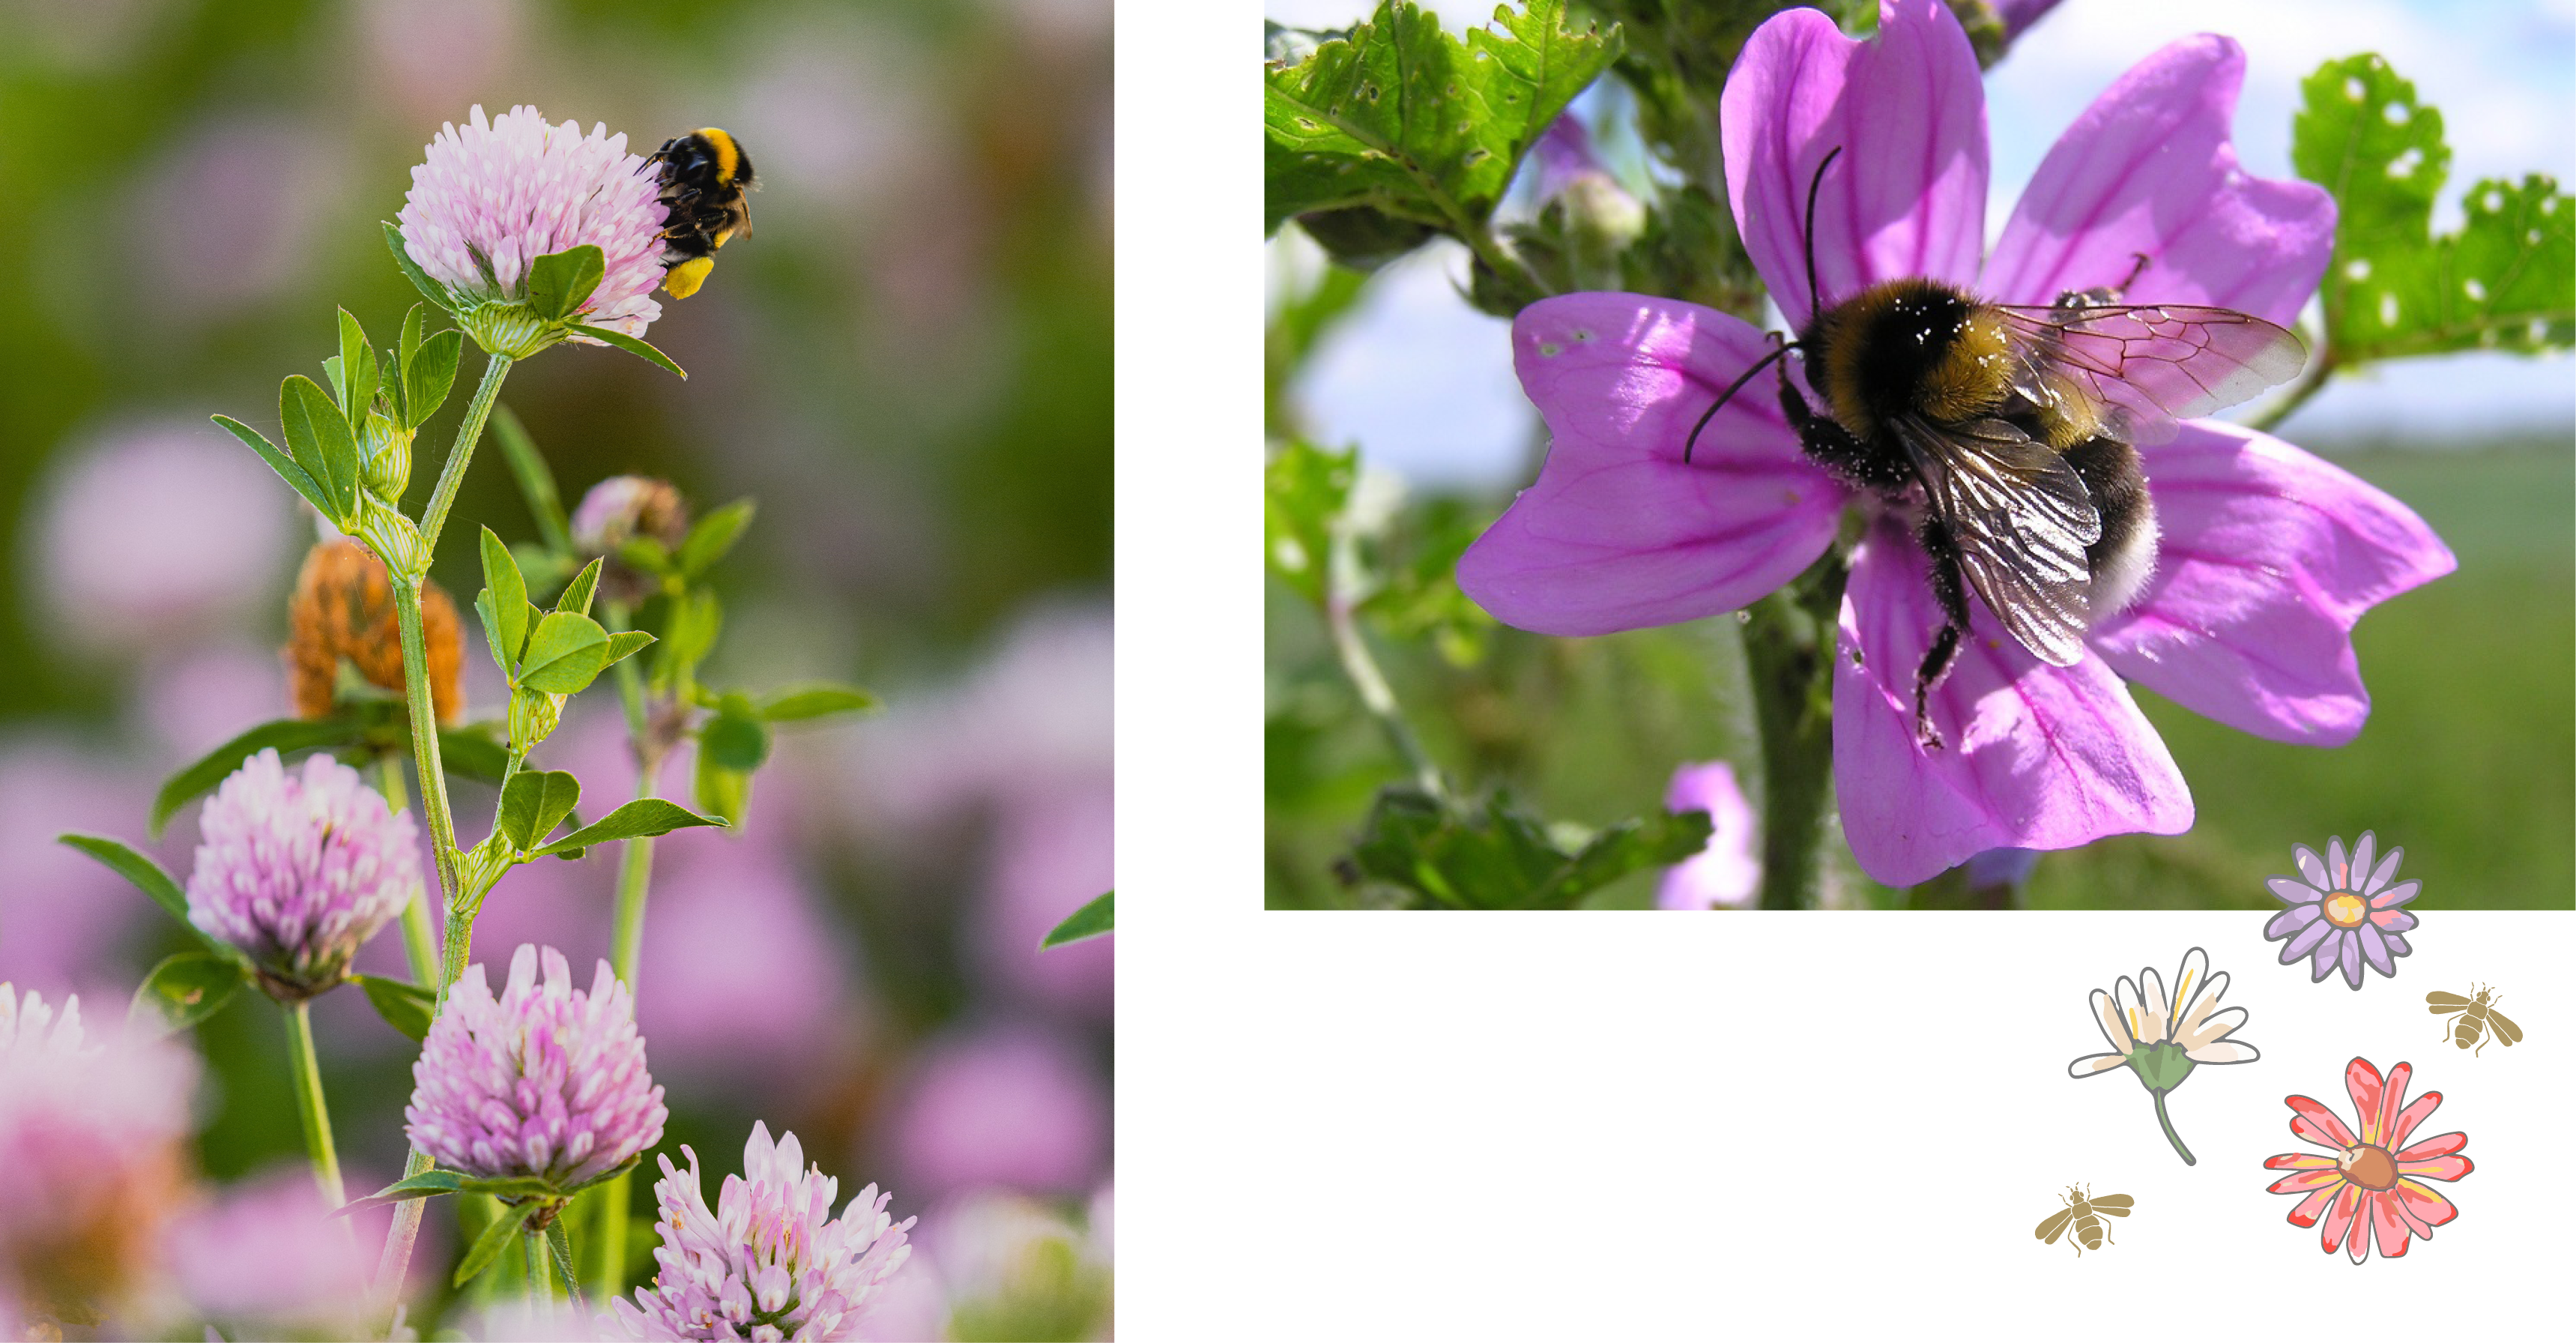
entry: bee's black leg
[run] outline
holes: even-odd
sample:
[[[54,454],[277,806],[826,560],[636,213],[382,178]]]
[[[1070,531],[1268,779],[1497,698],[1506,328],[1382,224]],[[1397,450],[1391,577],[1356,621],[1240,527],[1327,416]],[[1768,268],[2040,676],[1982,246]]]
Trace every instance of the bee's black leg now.
[[[1918,668],[1915,684],[1915,712],[1918,742],[1928,750],[1942,750],[1943,742],[1928,713],[1928,693],[1944,678],[1954,662],[1962,635],[1971,623],[1959,553],[1948,526],[1939,517],[1927,514],[1917,534],[1932,563],[1932,587],[1945,619]]]
[[[1805,452],[1813,460],[1853,484],[1884,490],[1902,489],[1911,480],[1888,454],[1871,452],[1865,443],[1832,417],[1816,413],[1796,387],[1792,374],[1784,368],[1779,378],[1781,408],[1791,427],[1799,436]]]

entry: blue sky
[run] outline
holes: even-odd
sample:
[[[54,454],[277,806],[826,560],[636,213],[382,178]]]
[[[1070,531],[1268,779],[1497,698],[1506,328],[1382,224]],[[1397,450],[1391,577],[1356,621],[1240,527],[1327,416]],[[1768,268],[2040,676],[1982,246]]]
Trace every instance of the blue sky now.
[[[2455,225],[2458,196],[2477,178],[2538,171],[2576,182],[2576,0],[2465,4],[2415,0],[2064,0],[1988,77],[1995,191],[1987,221],[1996,230],[2058,131],[2130,64],[2172,39],[2206,30],[2231,35],[2248,50],[2248,74],[2237,117],[2236,145],[2249,172],[2289,177],[2289,132],[2300,80],[2327,58],[2378,50],[2443,114],[2454,165],[2435,227]],[[1507,365],[1506,323],[1471,312],[1452,292],[1464,266],[1453,246],[1412,257],[1378,277],[1363,311],[1318,354],[1298,392],[1328,443],[1358,442],[1367,458],[1418,483],[1498,488],[1521,482],[1535,428]],[[2290,438],[2397,434],[2433,443],[2519,428],[2565,429],[2576,416],[2576,362],[2472,354],[2394,363],[2336,383],[2281,429]],[[1369,0],[1269,0],[1266,14],[1287,24],[1338,25],[1362,14]],[[1455,30],[1490,16],[1492,0],[1438,0],[1432,5]],[[1274,269],[1320,264],[1299,238],[1271,248]]]

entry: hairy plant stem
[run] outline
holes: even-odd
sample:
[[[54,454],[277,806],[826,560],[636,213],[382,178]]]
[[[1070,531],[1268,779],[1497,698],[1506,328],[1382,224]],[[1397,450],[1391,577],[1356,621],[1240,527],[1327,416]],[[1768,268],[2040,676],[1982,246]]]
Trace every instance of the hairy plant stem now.
[[[327,1207],[336,1210],[347,1202],[338,1164],[309,1021],[309,1000],[283,1007],[287,1028],[290,1061],[298,1109],[315,1178]]]
[[[547,1256],[543,1232],[531,1228],[522,1232],[528,1299],[532,1320],[538,1318],[539,1309],[552,1305],[557,1299],[554,1288],[554,1276],[547,1265]]]
[[[415,984],[435,990],[438,984],[440,950],[436,932],[431,919],[425,887],[416,887],[401,914],[401,931],[408,965]],[[399,814],[409,807],[409,794],[399,758],[389,752],[378,759],[380,790],[392,811]]]
[[[1761,909],[1816,908],[1821,902],[1832,788],[1832,657],[1845,569],[1841,555],[1831,552],[1806,574],[1745,610],[1744,645],[1763,759]]]
[[[1455,800],[1442,773],[1411,727],[1366,642],[1351,601],[1337,593],[1326,598],[1324,616],[1341,665],[1365,709],[1374,718],[1413,773],[1418,786],[1445,809],[1454,810]]]
[[[421,613],[422,577],[402,574],[398,582],[396,606],[414,758],[447,919],[445,954],[438,969],[433,1020],[442,1008],[450,986],[461,973],[470,949],[471,922],[463,916],[454,823],[439,753],[436,717],[427,676],[427,659]],[[421,521],[422,555],[434,557],[438,536],[513,359],[491,355]],[[380,1308],[390,1312],[401,1292],[428,1199],[413,1199],[397,1204],[374,1282]],[[427,1171],[434,1162],[416,1147],[406,1159],[405,1178]]]
[[[2166,1091],[2152,1091],[2157,1118],[2168,1140],[2187,1165],[2196,1165],[2196,1160],[2179,1137],[2170,1121],[2166,1107]]]

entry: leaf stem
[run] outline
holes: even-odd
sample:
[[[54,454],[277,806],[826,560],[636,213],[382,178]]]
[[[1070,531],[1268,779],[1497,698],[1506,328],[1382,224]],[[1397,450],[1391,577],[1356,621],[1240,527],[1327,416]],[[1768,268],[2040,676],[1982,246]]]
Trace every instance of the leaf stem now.
[[[642,836],[624,841],[617,880],[612,941],[612,969],[633,995],[637,990],[642,928],[654,855],[654,837]],[[594,1199],[596,1258],[594,1274],[595,1289],[604,1299],[623,1295],[633,1175],[629,1170],[603,1185]],[[639,772],[635,799],[644,800],[656,796],[662,753],[653,735],[642,681],[629,658],[613,668]],[[631,628],[631,614],[622,602],[608,602],[603,609],[612,632]]]
[[[338,1163],[311,1033],[309,1001],[301,1000],[283,1008],[287,1025],[289,1056],[298,1109],[315,1178],[327,1206],[335,1211],[347,1202]]]
[[[438,539],[485,424],[497,400],[500,388],[515,360],[504,354],[490,354],[483,373],[420,523],[423,554],[434,555]]]
[[[415,984],[435,990],[439,981],[439,945],[428,907],[425,887],[416,886],[401,915],[401,929],[407,962]],[[379,786],[391,809],[398,814],[409,807],[408,788],[402,772],[400,759],[389,752],[379,758]]]
[[[2280,423],[2321,390],[2340,362],[2336,351],[2330,347],[2321,352],[2281,394],[2250,415],[2244,422],[2245,426],[2259,432],[2267,432]]]
[[[568,528],[568,520],[550,470],[514,413],[506,406],[495,406],[491,424],[546,547],[560,555],[570,556],[573,550]]]
[[[1831,681],[1835,626],[1845,574],[1840,557],[1831,553],[1807,574],[1745,610],[1744,645],[1763,759],[1761,909],[1814,908],[1821,905],[1828,817],[1833,806]]]
[[[1324,616],[1341,665],[1364,707],[1377,722],[1412,772],[1418,785],[1445,810],[1455,810],[1455,800],[1443,775],[1405,717],[1358,624],[1352,602],[1337,593],[1325,598]]]
[[[2180,1138],[2171,1123],[2166,1106],[2166,1091],[2152,1091],[2156,1115],[2166,1137],[2187,1165],[2196,1165],[2196,1160]]]

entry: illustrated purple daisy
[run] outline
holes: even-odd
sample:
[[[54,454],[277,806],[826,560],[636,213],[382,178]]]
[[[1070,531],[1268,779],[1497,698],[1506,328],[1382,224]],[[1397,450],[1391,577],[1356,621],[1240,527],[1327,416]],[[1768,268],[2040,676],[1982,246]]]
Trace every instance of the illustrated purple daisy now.
[[[1684,765],[1675,771],[1664,803],[1669,812],[1700,810],[1708,812],[1713,828],[1704,849],[1667,870],[1659,887],[1658,906],[1664,909],[1704,909],[1749,906],[1758,892],[1761,866],[1753,813],[1737,782],[1732,766],[1723,762]]]
[[[1808,458],[1778,407],[1777,368],[1764,371],[1710,420],[1684,463],[1693,425],[1772,344],[1741,319],[1685,302],[1621,293],[1574,293],[1532,304],[1514,322],[1515,369],[1553,437],[1540,477],[1459,562],[1461,588],[1504,622],[1547,635],[1596,635],[1743,609],[1823,556],[1857,501],[1864,513],[1841,605],[1833,703],[1833,766],[1844,831],[1861,869],[1888,885],[1913,885],[1991,848],[2062,849],[2120,832],[2179,833],[2194,821],[2190,792],[2165,745],[2129,695],[2129,680],[2238,729],[2286,742],[2336,746],[2354,737],[2369,712],[2349,633],[2364,610],[2454,569],[2453,556],[2414,512],[2351,474],[2275,437],[2219,421],[2189,420],[2140,455],[2163,534],[2153,573],[2128,609],[2092,624],[2072,666],[2042,664],[1977,601],[1957,662],[1929,698],[1946,750],[1919,743],[1912,677],[1942,620],[1922,546],[1896,513]],[[1885,0],[1878,37],[1854,42],[1814,9],[1784,11],[1754,33],[1721,98],[1729,194],[1749,255],[1793,329],[1810,317],[1804,199],[1827,155],[1842,151],[1823,187],[1812,243],[1817,286],[1828,303],[1890,278],[1927,277],[2005,304],[2046,305],[2067,291],[2128,283],[2128,302],[2219,305],[2286,325],[2314,291],[2332,250],[2333,201],[2315,185],[2245,175],[2228,138],[2244,55],[2229,39],[2198,35],[2154,52],[2097,99],[2047,154],[1990,255],[1983,249],[1988,151],[1980,71],[1958,22],[1934,0]]]
[[[355,769],[316,753],[290,773],[272,748],[248,759],[206,803],[200,821],[201,836],[187,888],[190,923],[247,954],[265,991],[283,1003],[301,1002],[340,983],[356,950],[401,911],[420,882],[417,829],[408,812],[395,812]]]
[[[2404,934],[2418,924],[2416,916],[2402,908],[2422,893],[2419,879],[2392,883],[2405,850],[2393,847],[2382,857],[2375,852],[2375,832],[2365,832],[2348,855],[2340,836],[2331,839],[2324,859],[2306,845],[2293,846],[2300,877],[2274,876],[2266,882],[2272,894],[2290,907],[2272,917],[2264,929],[2265,940],[2285,941],[2279,961],[2286,966],[2304,956],[2312,958],[2314,983],[2340,969],[2353,991],[2362,988],[2364,964],[2391,978],[2395,973],[2394,959],[2411,953]]]
[[[645,1064],[644,1042],[635,1029],[630,992],[601,959],[589,992],[574,989],[567,960],[554,948],[523,944],[514,953],[505,989],[497,1000],[490,992],[482,963],[475,963],[455,984],[414,1065],[415,1090],[405,1113],[411,1142],[444,1168],[482,1179],[535,1178],[562,1195],[614,1173],[660,1140],[668,1112]]]
[[[708,1208],[696,1154],[684,1144],[689,1167],[685,1180],[665,1155],[659,1159],[664,1178],[656,1183],[659,1270],[653,1284],[611,1304],[617,1320],[631,1338],[661,1340],[740,1339],[828,1340],[856,1338],[857,1325],[910,1255],[907,1234],[915,1219],[895,1223],[886,1211],[891,1195],[867,1185],[837,1217],[832,1215],[838,1181],[804,1164],[800,1142],[792,1132],[774,1144],[764,1123],[756,1122],[744,1152],[743,1174],[725,1176],[715,1208]]]
[[[532,317],[510,311],[527,301],[529,269],[538,257],[586,245],[600,248],[606,275],[573,314],[571,319],[638,338],[661,311],[648,295],[662,282],[667,208],[659,198],[659,176],[644,157],[626,151],[626,137],[596,124],[586,137],[574,121],[550,125],[534,107],[520,106],[489,120],[478,103],[464,126],[444,125],[416,167],[398,223],[408,258],[459,299],[460,319],[485,349],[520,357],[557,339]]]

